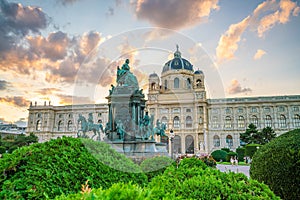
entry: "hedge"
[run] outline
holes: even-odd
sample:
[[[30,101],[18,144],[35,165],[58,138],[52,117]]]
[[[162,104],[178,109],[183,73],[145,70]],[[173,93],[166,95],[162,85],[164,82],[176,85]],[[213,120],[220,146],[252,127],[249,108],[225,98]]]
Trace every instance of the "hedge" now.
[[[250,175],[252,179],[255,179],[266,184],[278,195],[283,199],[287,200],[291,199],[299,199],[300,193],[300,129],[297,129],[286,133],[274,139],[267,144],[261,147],[254,155],[250,169]]]
[[[262,145],[258,144],[247,144],[245,148],[245,155],[250,157],[251,159],[255,153]]]
[[[238,155],[238,160],[240,161],[244,161],[245,153],[245,148],[238,148],[237,147],[236,152]]]
[[[218,162],[222,160],[223,162],[226,161],[227,152],[222,150],[216,150],[212,152],[211,155],[214,159]]]

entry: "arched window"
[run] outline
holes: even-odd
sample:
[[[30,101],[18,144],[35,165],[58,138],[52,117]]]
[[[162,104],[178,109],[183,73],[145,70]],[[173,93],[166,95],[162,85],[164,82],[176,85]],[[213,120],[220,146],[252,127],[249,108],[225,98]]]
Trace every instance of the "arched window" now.
[[[176,128],[180,128],[180,120],[178,116],[175,116],[173,122],[173,127]]]
[[[72,131],[73,127],[73,124],[71,120],[69,120],[67,125],[67,129],[68,131]]]
[[[181,153],[182,149],[181,151],[181,137],[177,135],[174,137],[174,153]]]
[[[58,131],[62,131],[63,127],[63,123],[64,122],[60,121],[58,123]]]
[[[179,88],[179,78],[176,77],[174,80],[174,88]]]
[[[164,89],[167,90],[168,88],[168,81],[166,79],[164,82]]]
[[[258,126],[258,120],[257,116],[253,115],[252,115],[250,119],[250,123],[254,124],[257,128]]]
[[[202,83],[201,79],[197,79],[196,82],[196,87],[199,88],[200,88]]]
[[[216,135],[213,137],[213,141],[214,147],[220,147],[220,139],[218,135]]]
[[[187,78],[187,88],[190,89],[191,89],[191,82],[190,78]]]
[[[203,120],[201,116],[199,118],[199,124],[203,124]]]
[[[213,116],[212,121],[212,127],[214,128],[218,128],[218,118],[215,116]]]
[[[194,152],[194,140],[192,136],[191,135],[187,135],[189,136],[186,136],[185,141],[185,146],[187,155],[188,154],[193,154]]]
[[[238,119],[238,128],[244,128],[245,126],[245,120],[243,116],[239,116]]]
[[[100,118],[98,121],[98,124],[101,124],[102,122],[102,120]]]
[[[279,122],[280,128],[285,128],[286,126],[286,117],[284,115],[280,115]]]
[[[155,82],[154,84],[153,82],[151,85],[151,90],[155,90],[156,86]]]
[[[41,121],[39,119],[36,123],[36,131],[41,131]]]
[[[226,116],[225,119],[225,128],[231,128],[232,127],[231,118],[230,116]]]
[[[297,114],[295,114],[294,117],[294,126],[296,127],[300,127],[300,116]]]
[[[272,119],[270,115],[266,115],[265,120],[265,126],[268,127],[272,127]]]
[[[231,135],[227,135],[226,138],[226,142],[227,146],[231,148],[233,145],[233,139]]]
[[[193,120],[192,122],[192,117],[191,116],[187,116],[186,119],[186,128],[191,128],[192,126]]]
[[[168,121],[167,117],[163,116],[161,120],[161,123],[166,125],[166,128],[168,128]]]

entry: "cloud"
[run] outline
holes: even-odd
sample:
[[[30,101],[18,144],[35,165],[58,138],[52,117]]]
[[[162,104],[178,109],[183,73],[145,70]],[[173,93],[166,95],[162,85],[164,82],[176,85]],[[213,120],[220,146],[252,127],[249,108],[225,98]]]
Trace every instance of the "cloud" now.
[[[263,50],[259,49],[258,49],[253,58],[254,60],[258,60],[259,59],[264,55],[267,53]]]
[[[26,6],[22,6],[21,4],[13,3],[9,3],[5,0],[1,0],[0,3],[0,45],[0,52],[8,51],[16,47],[19,41],[31,32],[32,33],[39,33],[43,29],[44,29],[48,26],[49,20],[48,16],[38,7]]]
[[[252,92],[252,89],[248,88],[242,88],[239,82],[237,81],[239,80],[234,79],[231,81],[231,85],[228,87],[227,92],[230,94],[245,93],[247,94],[248,92]]]
[[[264,33],[269,30],[277,24],[284,24],[288,22],[291,15],[292,14],[295,16],[297,16],[299,12],[299,8],[297,5],[297,3],[289,0],[281,0],[277,6],[279,6],[276,11],[270,14],[265,15],[259,22],[258,24],[257,31],[259,37],[263,37]]]
[[[0,80],[0,91],[6,90],[10,84],[10,83],[4,80]]]
[[[222,35],[218,43],[218,45],[216,49],[216,54],[218,61],[218,62],[222,62],[224,60],[234,59],[234,54],[238,48],[238,44],[237,43],[241,40],[241,36],[247,27],[250,19],[250,17],[248,16],[240,22],[239,23],[230,25],[229,29],[227,30],[225,34]]]
[[[7,97],[0,97],[0,102],[6,103],[14,106],[21,107],[28,107],[30,103],[30,101],[29,101],[24,98],[20,96],[15,96],[11,97],[5,96]]]
[[[164,0],[165,1],[157,0],[136,0],[132,4],[135,14],[138,19],[149,21],[153,25],[166,28],[173,29],[179,29],[188,27],[205,21],[207,17],[211,14],[211,11],[219,9],[218,0]]]
[[[59,3],[60,3],[65,6],[72,4],[80,0],[55,0]]]
[[[49,95],[51,95],[58,92],[62,92],[62,90],[57,88],[42,88],[44,89],[40,89],[35,92],[37,93],[44,96]]]
[[[223,61],[232,59],[235,57],[234,55],[238,48],[238,44],[244,31],[248,28],[252,31],[257,32],[259,37],[263,37],[265,32],[271,29],[277,24],[284,24],[288,22],[291,15],[297,16],[300,11],[300,7],[297,6],[296,2],[289,0],[282,0],[278,2],[275,0],[267,0],[258,5],[255,9],[252,14],[248,16],[238,23],[230,25],[228,30],[222,35],[219,41],[218,45],[216,49],[216,58],[219,63]]]

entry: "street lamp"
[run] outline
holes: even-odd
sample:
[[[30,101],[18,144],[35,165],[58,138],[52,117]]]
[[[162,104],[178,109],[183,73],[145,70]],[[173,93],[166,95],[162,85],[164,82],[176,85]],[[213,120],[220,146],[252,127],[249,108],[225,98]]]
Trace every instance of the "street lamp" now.
[[[172,129],[170,130],[170,134],[171,148],[171,157],[173,160],[173,156],[174,146],[173,148],[174,139],[175,135]]]

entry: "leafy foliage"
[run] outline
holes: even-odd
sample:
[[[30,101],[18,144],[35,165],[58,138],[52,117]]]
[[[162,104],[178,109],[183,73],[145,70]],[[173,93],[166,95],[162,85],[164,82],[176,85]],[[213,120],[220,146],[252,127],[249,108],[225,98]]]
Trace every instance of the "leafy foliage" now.
[[[154,177],[163,173],[166,168],[174,162],[170,157],[162,156],[156,156],[158,157],[149,158],[143,161],[140,165],[141,168],[143,172],[145,172],[148,177],[148,180],[150,180]]]
[[[254,155],[250,169],[251,178],[255,179],[268,185],[273,190],[275,194],[279,195],[283,199],[298,199],[300,192],[300,129],[295,130],[291,131],[284,134],[271,141],[271,142],[261,147]]]
[[[258,131],[256,126],[255,125],[251,123],[246,130],[245,133],[241,133],[240,136],[240,140],[245,143],[248,144],[259,144],[263,145],[269,142],[276,137],[276,135],[274,131],[271,127],[267,127],[263,128],[261,132]]]
[[[30,144],[37,143],[38,141],[38,137],[32,133],[31,132],[29,136],[27,136],[23,134],[15,136],[10,135],[3,138],[0,138],[0,141],[1,145],[5,147],[5,151],[6,150],[10,153],[14,151],[16,149],[23,146],[29,146]]]
[[[209,167],[200,160],[194,157],[192,158],[185,158],[180,162],[178,166],[171,165],[165,170],[163,174],[155,177],[152,180],[147,186],[142,187],[131,184],[116,184],[106,190],[101,189],[93,190],[87,194],[78,193],[77,195],[62,196],[56,199],[58,200],[85,199],[164,199],[279,199],[266,185],[250,179],[250,180],[243,174],[236,174],[232,172],[228,173],[223,173],[216,169]]]
[[[87,179],[92,188],[109,188],[113,184],[119,182],[132,182],[140,185],[147,183],[147,177],[142,172],[139,167],[123,155],[118,153],[107,144],[86,139],[64,138],[58,139],[43,143],[37,143],[30,146],[23,147],[16,150],[11,154],[5,154],[0,161],[0,194],[0,199],[36,199],[53,198],[58,195],[78,192],[83,184]]]
[[[195,158],[196,160],[200,160],[205,164],[210,167],[211,167],[215,168],[216,166],[216,162],[213,158],[212,156],[195,156],[197,155],[190,156],[186,155],[183,155],[179,156],[176,160],[177,166],[181,161],[182,160],[186,158]]]
[[[258,144],[248,144],[247,146],[246,144],[245,151],[245,155],[250,157],[251,159],[255,153],[262,145]]]
[[[237,147],[236,152],[238,155],[238,159],[239,161],[243,161],[245,156],[245,148],[238,148]]]
[[[230,153],[230,149],[228,148],[222,148],[220,149],[228,153],[229,151]]]
[[[226,161],[227,152],[222,150],[216,150],[212,152],[211,155],[215,160],[219,162],[219,161],[223,160],[221,161]]]
[[[229,162],[231,157],[233,157],[233,158],[238,156],[239,155],[235,152],[231,151],[227,153],[226,157],[226,161]]]

